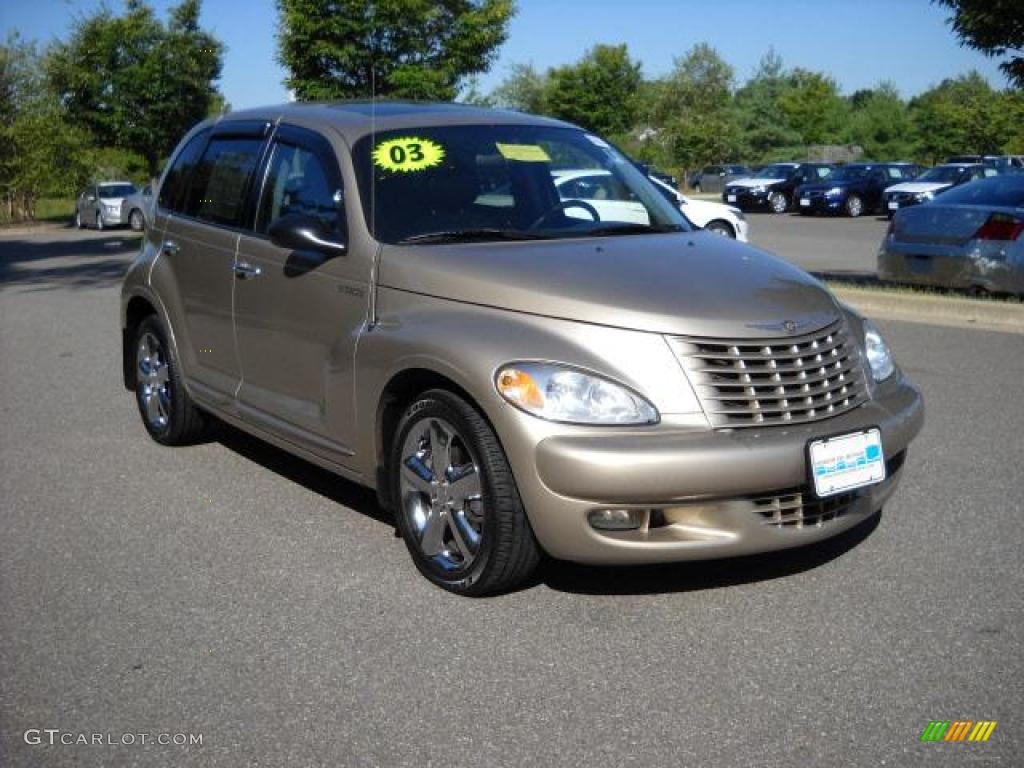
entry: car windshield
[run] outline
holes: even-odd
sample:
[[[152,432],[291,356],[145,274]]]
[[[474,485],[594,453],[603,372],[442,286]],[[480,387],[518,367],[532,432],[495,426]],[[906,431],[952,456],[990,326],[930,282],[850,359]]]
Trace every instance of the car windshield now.
[[[828,178],[831,181],[849,181],[863,178],[869,174],[871,170],[871,166],[863,166],[850,165],[839,167],[832,171]]]
[[[915,181],[922,182],[935,182],[952,183],[963,177],[970,169],[964,166],[937,166],[927,171],[915,179]]]
[[[759,178],[774,179],[786,179],[796,170],[795,166],[780,164],[773,164],[763,168],[756,173]]]
[[[133,194],[137,191],[134,186],[130,184],[111,184],[109,185],[102,185],[98,187],[99,196],[104,199],[117,198],[122,198]]]
[[[945,192],[935,199],[945,204],[959,204],[1017,208],[1024,207],[1024,176],[997,176],[961,185]]]
[[[421,127],[371,134],[357,141],[352,151],[365,218],[374,237],[384,243],[399,244],[646,234],[689,230],[685,218],[628,159],[602,139],[577,129],[527,125],[470,125]]]

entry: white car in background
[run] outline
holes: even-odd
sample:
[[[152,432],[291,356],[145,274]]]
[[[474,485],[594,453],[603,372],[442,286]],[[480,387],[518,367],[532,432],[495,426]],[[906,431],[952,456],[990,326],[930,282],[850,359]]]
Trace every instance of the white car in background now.
[[[712,232],[747,242],[749,234],[749,225],[742,211],[738,208],[719,203],[688,198],[667,184],[654,177],[649,177],[651,182],[677,205],[688,220],[697,226]]]
[[[593,207],[604,220],[643,224],[649,223],[645,207],[630,191],[607,170],[559,170],[552,173],[557,192],[562,200],[581,200]],[[739,209],[717,203],[695,200],[685,197],[669,185],[654,177],[648,177],[652,184],[677,205],[690,222],[701,228],[746,242],[748,238],[748,223]],[[566,216],[587,219],[591,216],[587,211],[568,208],[564,211]]]

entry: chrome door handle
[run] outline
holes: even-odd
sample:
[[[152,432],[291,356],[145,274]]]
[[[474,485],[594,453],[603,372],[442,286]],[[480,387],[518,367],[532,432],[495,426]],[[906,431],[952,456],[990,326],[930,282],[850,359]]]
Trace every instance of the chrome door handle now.
[[[262,271],[260,267],[243,262],[239,262],[234,265],[234,273],[236,278],[244,280],[253,278],[261,275]]]
[[[179,250],[178,244],[172,240],[165,240],[161,247],[161,251],[168,256],[173,256],[177,254]]]

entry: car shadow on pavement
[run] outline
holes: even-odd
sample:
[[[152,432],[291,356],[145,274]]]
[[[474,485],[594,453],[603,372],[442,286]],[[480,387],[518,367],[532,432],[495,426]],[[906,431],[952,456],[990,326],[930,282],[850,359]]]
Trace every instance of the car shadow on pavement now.
[[[880,511],[859,525],[832,538],[811,545],[765,554],[718,560],[646,566],[588,566],[556,561],[546,562],[538,580],[555,591],[592,595],[638,595],[686,592],[714,589],[786,577],[819,567],[839,557],[869,537],[879,525],[881,517]]]
[[[214,440],[235,453],[342,506],[346,507],[388,526],[394,528],[394,516],[378,504],[375,492],[343,478],[338,475],[277,448],[223,422],[217,422],[213,435]]]
[[[0,239],[0,288],[19,287],[35,290],[66,288],[74,289],[104,287],[116,284],[123,276],[131,262],[131,257],[139,248],[140,238],[135,234],[113,233],[108,236],[77,239]]]

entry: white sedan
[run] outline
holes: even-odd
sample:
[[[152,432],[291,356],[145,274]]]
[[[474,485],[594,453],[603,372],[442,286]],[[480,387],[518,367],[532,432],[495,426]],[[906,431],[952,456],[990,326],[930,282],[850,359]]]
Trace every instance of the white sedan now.
[[[632,193],[606,170],[561,170],[553,172],[555,186],[562,200],[574,199],[584,201],[594,208],[603,220],[645,224],[649,223],[645,207],[639,200],[632,199]],[[676,204],[687,218],[695,225],[721,235],[735,238],[745,242],[748,238],[748,224],[740,209],[718,203],[689,199],[655,177],[649,177],[650,182]],[[586,211],[567,209],[565,215],[584,219],[590,217]]]

